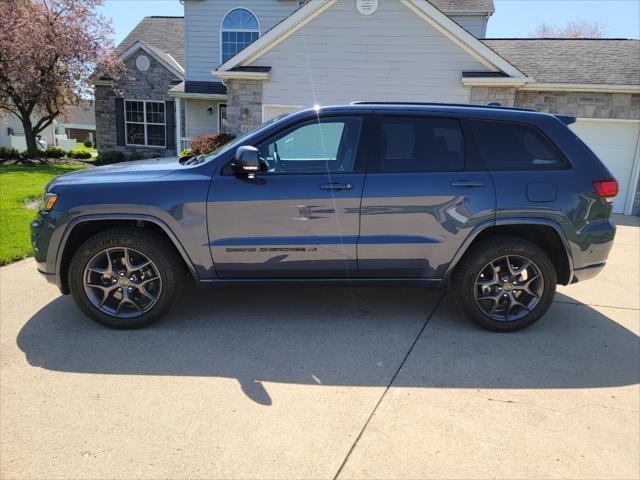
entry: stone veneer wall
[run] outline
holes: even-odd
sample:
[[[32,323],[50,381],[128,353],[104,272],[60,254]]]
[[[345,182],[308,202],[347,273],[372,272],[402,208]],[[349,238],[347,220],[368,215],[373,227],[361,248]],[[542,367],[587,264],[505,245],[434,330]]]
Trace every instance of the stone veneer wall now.
[[[95,95],[96,139],[98,151],[118,150],[127,154],[138,153],[146,157],[157,156],[169,156],[176,155],[176,150],[150,147],[117,146],[115,98],[120,98],[144,100],[170,101],[174,99],[168,95],[168,91],[180,80],[152,57],[145,54],[150,59],[150,67],[146,72],[140,72],[134,64],[138,54],[134,54],[126,60],[127,71],[122,78],[118,81],[115,89],[109,86],[96,86]],[[168,135],[175,135],[175,132],[167,132]]]
[[[263,81],[234,79],[226,81],[227,91],[227,128],[230,133],[237,136],[246,132],[262,123]]]
[[[505,106],[513,106],[521,108],[527,108],[549,113],[572,116],[584,118],[619,119],[640,120],[640,94],[549,91],[518,91],[514,88],[500,87],[471,87],[471,104],[486,104],[490,102],[499,102]],[[632,213],[640,216],[640,179],[639,179]]]

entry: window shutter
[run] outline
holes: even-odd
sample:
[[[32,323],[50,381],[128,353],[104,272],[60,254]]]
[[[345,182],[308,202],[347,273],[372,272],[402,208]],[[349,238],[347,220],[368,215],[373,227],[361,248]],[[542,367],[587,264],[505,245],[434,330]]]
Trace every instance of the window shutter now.
[[[116,142],[118,146],[125,146],[125,126],[124,103],[124,99],[120,98],[115,98],[116,136]]]
[[[176,149],[176,136],[175,113],[175,101],[165,101],[166,127],[166,149]]]

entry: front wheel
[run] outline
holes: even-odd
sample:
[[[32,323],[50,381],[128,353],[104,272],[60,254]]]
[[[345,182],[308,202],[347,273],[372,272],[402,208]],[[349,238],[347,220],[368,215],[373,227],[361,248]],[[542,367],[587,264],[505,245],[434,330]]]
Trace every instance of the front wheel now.
[[[170,308],[178,294],[184,270],[182,264],[173,247],[161,237],[153,232],[136,229],[115,229],[100,233],[83,244],[73,256],[69,270],[69,282],[72,296],[82,311],[97,322],[110,328],[125,329],[135,329],[147,326],[155,322]]]
[[[529,326],[539,320],[550,307],[555,294],[557,281],[555,269],[547,254],[535,244],[513,237],[492,237],[479,243],[465,256],[457,270],[454,281],[464,309],[468,316],[479,325],[489,330],[500,332],[513,332]]]

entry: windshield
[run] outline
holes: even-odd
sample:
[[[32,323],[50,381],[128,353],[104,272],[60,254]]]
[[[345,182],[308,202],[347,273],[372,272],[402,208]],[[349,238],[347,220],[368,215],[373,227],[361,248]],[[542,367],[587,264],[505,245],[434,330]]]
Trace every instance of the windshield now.
[[[290,115],[291,112],[282,114],[269,120],[266,122],[254,128],[242,135],[236,138],[232,141],[222,146],[210,153],[206,155],[205,161],[208,161],[235,148],[243,143],[247,138],[251,136],[259,130],[277,122],[282,119]]]

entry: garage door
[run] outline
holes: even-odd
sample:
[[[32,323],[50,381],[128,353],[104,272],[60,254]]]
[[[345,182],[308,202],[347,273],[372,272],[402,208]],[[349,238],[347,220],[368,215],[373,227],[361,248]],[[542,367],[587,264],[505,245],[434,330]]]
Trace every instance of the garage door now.
[[[640,121],[591,119],[579,119],[571,127],[576,133],[599,157],[619,182],[620,192],[614,204],[614,212],[631,214],[638,180],[638,143],[640,135]]]

